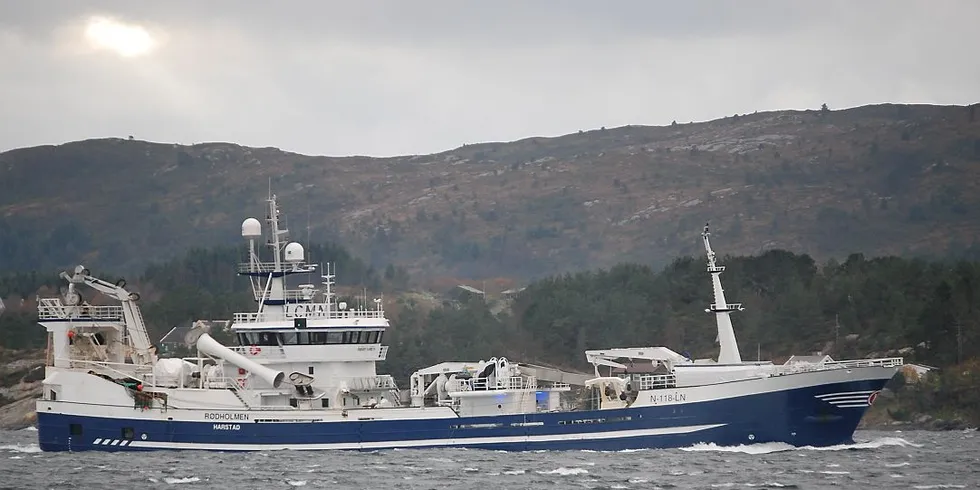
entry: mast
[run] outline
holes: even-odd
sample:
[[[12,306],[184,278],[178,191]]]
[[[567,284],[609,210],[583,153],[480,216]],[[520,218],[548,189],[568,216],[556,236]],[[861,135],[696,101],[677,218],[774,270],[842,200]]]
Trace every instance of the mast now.
[[[741,304],[728,304],[725,298],[719,275],[726,269],[716,264],[715,254],[710,245],[708,224],[706,224],[702,235],[707,258],[707,271],[711,274],[714,298],[714,302],[705,311],[715,314],[718,333],[718,340],[720,347],[718,362],[722,364],[737,364],[742,363],[730,316],[731,312],[744,310]]]

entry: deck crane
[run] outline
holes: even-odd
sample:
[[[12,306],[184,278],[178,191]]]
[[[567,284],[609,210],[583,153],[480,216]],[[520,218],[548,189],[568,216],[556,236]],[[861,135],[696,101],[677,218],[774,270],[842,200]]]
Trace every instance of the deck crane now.
[[[156,361],[156,354],[150,342],[142,314],[137,302],[140,298],[138,293],[129,291],[125,288],[126,282],[122,278],[114,284],[92,276],[89,270],[79,264],[70,276],[67,272],[63,272],[59,275],[69,282],[69,289],[66,295],[66,302],[73,307],[81,303],[81,295],[73,288],[77,284],[84,284],[120,302],[125,321],[127,337],[132,350],[132,359],[134,364],[143,365],[153,365]]]

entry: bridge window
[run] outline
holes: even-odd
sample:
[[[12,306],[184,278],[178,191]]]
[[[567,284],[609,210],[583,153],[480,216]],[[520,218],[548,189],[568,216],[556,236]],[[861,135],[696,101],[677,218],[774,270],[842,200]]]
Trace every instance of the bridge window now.
[[[260,332],[258,335],[258,340],[257,345],[264,346],[275,346],[279,345],[277,338],[277,334],[268,332]]]
[[[269,332],[247,333],[238,334],[240,345],[250,345],[269,346],[284,345],[329,345],[352,344],[375,344],[381,342],[383,331],[377,330],[369,331],[352,330],[348,331],[331,331],[327,332],[321,331],[305,331],[281,333]]]
[[[280,345],[280,342],[282,335],[274,332],[251,332],[247,333],[242,333],[238,334],[238,338],[240,345],[276,346]]]

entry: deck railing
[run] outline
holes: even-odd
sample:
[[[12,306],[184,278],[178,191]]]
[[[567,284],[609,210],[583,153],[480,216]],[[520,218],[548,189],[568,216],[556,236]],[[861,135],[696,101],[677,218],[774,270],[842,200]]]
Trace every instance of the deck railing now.
[[[242,274],[247,273],[261,273],[268,274],[276,271],[276,264],[273,262],[261,262],[256,264],[250,263],[239,263],[237,269],[238,273]],[[306,272],[311,270],[309,266],[302,264],[297,264],[297,267],[294,271],[292,263],[282,262],[279,267],[282,270],[286,272]]]
[[[899,367],[904,365],[904,359],[900,357],[888,358],[863,359],[814,363],[800,362],[774,366],[774,370],[773,375],[781,375],[808,372],[871,367],[879,367],[886,368]]]
[[[251,323],[280,322],[289,320],[291,322],[293,317],[299,317],[311,320],[330,319],[357,320],[355,319],[385,319],[384,311],[380,310],[342,310],[340,311],[318,312],[315,311],[305,312],[291,316],[287,316],[279,312],[273,313],[261,313],[255,312],[235,313],[233,317],[234,323],[246,324]]]
[[[635,375],[634,378],[637,390],[646,390],[668,388],[676,387],[676,378],[674,374],[665,374],[661,375],[647,374]]]
[[[62,305],[59,300],[57,303],[51,302],[38,303],[38,316],[39,320],[55,320],[70,319],[100,321],[121,321],[123,318],[123,310],[121,306],[98,306],[92,305],[72,306]]]
[[[490,384],[487,378],[456,379],[453,384],[447,385],[447,391],[451,392],[472,391],[518,390],[530,390],[537,389],[536,377],[531,376],[512,376],[499,381],[495,384]]]

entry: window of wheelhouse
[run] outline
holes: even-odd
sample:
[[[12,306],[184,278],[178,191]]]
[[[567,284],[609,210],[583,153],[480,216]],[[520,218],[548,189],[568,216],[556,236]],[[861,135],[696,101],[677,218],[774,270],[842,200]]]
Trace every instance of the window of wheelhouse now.
[[[349,331],[305,331],[282,333],[278,334],[281,340],[283,345],[331,345],[354,344],[373,344],[380,343],[383,335],[383,331],[377,330],[366,331],[358,330],[351,330]],[[246,344],[249,345],[266,345],[264,344]]]
[[[239,333],[238,338],[240,345],[274,346],[277,346],[283,343],[283,334],[274,332],[249,332],[247,333]]]

